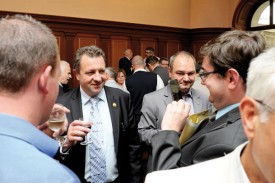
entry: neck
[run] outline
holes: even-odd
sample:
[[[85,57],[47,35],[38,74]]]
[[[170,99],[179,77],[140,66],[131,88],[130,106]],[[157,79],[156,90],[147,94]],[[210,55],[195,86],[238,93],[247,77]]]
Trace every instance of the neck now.
[[[261,172],[261,171],[257,165],[253,157],[252,156],[251,152],[252,152],[251,148],[251,144],[249,143],[245,148],[241,156],[241,162],[246,173],[251,183],[268,183],[268,182],[265,178]]]

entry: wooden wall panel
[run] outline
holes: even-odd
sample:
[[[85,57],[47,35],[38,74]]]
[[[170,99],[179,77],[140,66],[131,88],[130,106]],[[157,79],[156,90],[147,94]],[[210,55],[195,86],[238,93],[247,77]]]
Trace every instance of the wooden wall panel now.
[[[166,54],[167,56],[165,57],[169,58],[177,52],[182,50],[181,42],[177,41],[170,41],[168,42],[167,43],[167,47]]]
[[[119,68],[119,62],[120,58],[122,58],[124,54],[123,54],[125,49],[130,48],[131,48],[131,45],[129,37],[120,37],[116,36],[111,38],[111,61],[112,59],[111,65],[108,65],[117,69]]]
[[[177,51],[182,50],[190,51],[192,53],[197,57],[199,48],[206,42],[215,36],[229,29],[221,28],[186,29],[147,25],[97,20],[77,18],[54,16],[49,15],[29,14],[33,17],[50,27],[55,35],[59,46],[61,59],[66,60],[73,66],[74,57],[76,50],[80,47],[90,45],[98,45],[106,54],[107,67],[108,66],[118,67],[118,61],[123,55],[124,48],[132,48],[134,55],[138,55],[145,56],[145,48],[149,46],[155,48],[155,54],[160,57],[169,57]],[[7,14],[11,15],[21,13],[19,12],[8,12],[0,11],[0,16],[4,18]],[[78,83],[75,78],[69,83],[71,87],[76,87]]]
[[[64,33],[60,32],[54,32],[54,34],[56,38],[59,49],[60,56],[61,60],[66,60],[66,54],[65,56],[66,50],[66,46],[65,48],[66,42]]]
[[[91,45],[99,46],[99,36],[95,34],[77,34],[75,38],[75,45],[74,43],[75,48],[74,53],[78,48]]]
[[[157,47],[158,48],[157,40],[153,39],[148,39],[144,38],[146,39],[141,39],[141,41],[140,52],[142,57],[145,58],[145,49],[148,47],[153,47],[155,50],[155,55],[157,56],[159,55],[158,51]]]

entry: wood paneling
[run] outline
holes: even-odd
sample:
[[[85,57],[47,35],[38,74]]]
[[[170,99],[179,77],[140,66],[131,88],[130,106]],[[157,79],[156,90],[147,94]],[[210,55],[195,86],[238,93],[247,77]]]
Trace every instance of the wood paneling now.
[[[119,66],[119,62],[120,58],[122,58],[124,54],[123,54],[125,49],[130,48],[131,48],[130,38],[129,37],[119,36],[113,36],[115,37],[111,37],[111,59],[112,61],[110,66],[113,67],[118,68]]]
[[[181,42],[176,40],[174,41],[168,41],[167,44],[166,54],[168,58],[169,58],[177,52],[181,50],[182,49]]]
[[[118,61],[123,55],[124,48],[132,48],[134,55],[138,55],[145,56],[145,48],[149,46],[155,48],[155,54],[160,57],[169,57],[179,50],[183,50],[191,52],[197,57],[199,48],[206,42],[215,36],[229,29],[210,28],[198,29],[186,29],[166,27],[117,22],[96,20],[77,18],[63,17],[46,15],[30,14],[30,15],[44,23],[50,27],[55,35],[59,46],[61,59],[66,60],[73,66],[74,57],[76,50],[80,47],[90,45],[96,45],[105,50],[107,66],[112,66],[118,69]],[[6,12],[0,11],[0,16],[10,15],[19,13],[21,12]],[[69,83],[73,87],[77,86],[78,83],[75,78]]]
[[[147,39],[145,38],[143,39],[141,39],[141,43],[139,44],[141,44],[140,48],[140,52],[142,57],[145,58],[145,50],[147,47],[151,47],[155,49],[155,55],[157,56],[159,55],[157,47],[157,41],[156,39],[148,38]]]

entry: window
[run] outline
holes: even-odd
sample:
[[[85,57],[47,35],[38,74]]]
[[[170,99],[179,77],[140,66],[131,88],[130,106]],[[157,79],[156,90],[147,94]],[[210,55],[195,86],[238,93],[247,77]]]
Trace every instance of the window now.
[[[265,39],[267,44],[267,47],[270,47],[275,46],[275,0],[267,0],[265,1],[264,1],[258,6],[253,14],[250,25],[250,29],[253,30],[257,30],[261,32]]]

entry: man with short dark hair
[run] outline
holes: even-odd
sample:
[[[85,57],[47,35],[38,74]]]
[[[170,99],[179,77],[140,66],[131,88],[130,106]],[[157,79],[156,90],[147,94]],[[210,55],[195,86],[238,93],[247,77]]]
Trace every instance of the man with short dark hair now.
[[[137,126],[134,121],[133,110],[129,94],[119,89],[106,86],[104,86],[106,79],[105,66],[106,68],[105,54],[102,49],[95,46],[86,46],[78,49],[75,57],[74,66],[74,73],[81,86],[63,95],[60,102],[72,112],[67,116],[70,123],[67,134],[68,141],[62,145],[61,151],[64,156],[61,161],[75,172],[79,177],[82,182],[91,182],[139,183],[141,159],[139,151],[140,146],[137,131]],[[84,138],[87,134],[88,143],[83,143]]]
[[[232,152],[236,147],[247,140],[243,131],[242,124],[238,107],[245,94],[247,71],[251,60],[260,54],[265,48],[265,42],[263,37],[257,33],[252,33],[237,30],[225,32],[217,38],[210,41],[201,48],[201,52],[203,59],[200,73],[199,74],[202,80],[202,84],[206,86],[210,93],[209,100],[217,110],[212,120],[205,120],[199,127],[195,134],[188,139],[183,145],[179,145],[179,135],[185,123],[172,121],[162,122],[160,131],[152,137],[151,142],[153,149],[152,162],[153,170],[160,170],[186,166],[198,163],[223,156],[228,153]]]
[[[250,64],[248,72],[246,88],[246,95],[242,100],[240,104],[240,112],[242,120],[242,125],[248,141],[240,145],[231,153],[225,156],[191,166],[163,171],[157,171],[148,175],[146,179],[146,183],[165,183],[170,181],[175,182],[180,182],[184,180],[192,180],[193,183],[209,182],[214,183],[241,183],[258,182],[262,183],[275,181],[275,170],[274,163],[275,159],[274,155],[275,145],[274,123],[275,115],[275,87],[274,83],[275,73],[274,74],[275,66],[275,48],[271,48],[271,49],[255,58]],[[185,104],[181,101],[178,103],[174,103],[168,107],[164,119],[170,121],[185,120]]]
[[[152,72],[153,72],[160,76],[165,86],[169,83],[168,82],[170,79],[169,75],[168,70],[160,66],[159,61],[156,56],[151,56],[146,59],[146,65],[149,71]]]

